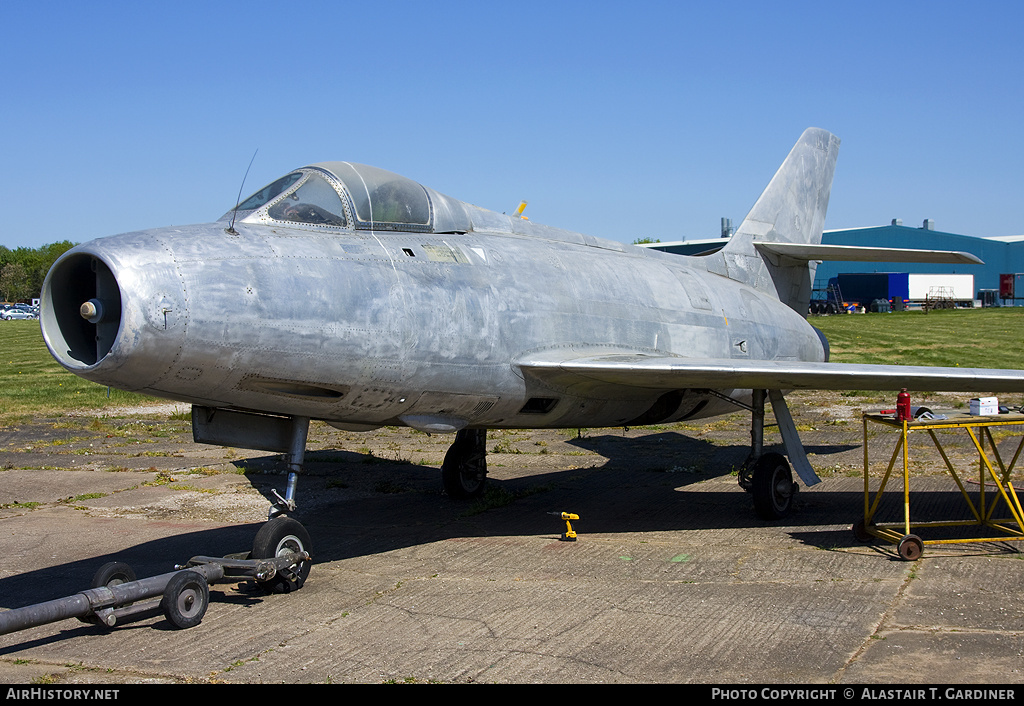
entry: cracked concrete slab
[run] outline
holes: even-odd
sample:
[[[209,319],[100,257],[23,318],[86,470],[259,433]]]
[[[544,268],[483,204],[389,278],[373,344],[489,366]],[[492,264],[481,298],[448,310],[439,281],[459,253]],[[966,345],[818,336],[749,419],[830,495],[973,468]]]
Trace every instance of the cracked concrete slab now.
[[[862,428],[843,397],[791,398],[790,405],[822,484],[801,490],[794,514],[776,524],[760,521],[731,473],[746,455],[749,432],[744,414],[689,427],[551,432],[493,432],[488,441],[491,491],[485,503],[458,503],[442,494],[437,468],[451,438],[393,428],[360,435],[314,426],[296,514],[312,535],[314,566],[306,586],[293,594],[269,595],[246,581],[215,584],[208,613],[197,627],[175,631],[159,613],[106,631],[71,619],[0,637],[1,683],[323,683],[367,682],[624,683],[1024,683],[1024,609],[1017,597],[1024,566],[1017,542],[927,546],[919,561],[902,562],[889,543],[860,544],[849,529],[862,511]],[[277,456],[192,444],[187,425],[162,411],[122,410],[123,418],[39,420],[2,432],[0,460],[0,608],[9,609],[86,589],[95,568],[112,559],[128,561],[141,577],[161,573],[196,554],[220,555],[247,550],[265,514],[271,489],[283,490],[285,478]],[[953,481],[922,462],[913,479],[917,506],[934,515],[962,512]],[[560,541],[566,524],[550,512],[577,512],[578,542]],[[885,436],[871,436],[872,454],[887,459]],[[954,458],[972,463],[969,449]]]

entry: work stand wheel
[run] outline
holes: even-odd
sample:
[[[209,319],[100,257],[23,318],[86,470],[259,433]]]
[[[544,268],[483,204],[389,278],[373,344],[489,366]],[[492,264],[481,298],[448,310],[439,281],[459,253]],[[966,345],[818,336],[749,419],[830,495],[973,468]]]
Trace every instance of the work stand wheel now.
[[[874,537],[868,530],[865,521],[862,519],[855,522],[852,526],[852,531],[856,540],[862,543],[868,543],[872,541]]]
[[[161,608],[168,621],[177,628],[184,629],[192,627],[199,624],[204,616],[209,604],[209,587],[206,578],[196,571],[184,570],[175,574],[166,585],[161,601]]]
[[[442,466],[442,481],[444,489],[449,496],[460,499],[472,499],[482,495],[486,485],[486,430],[472,430],[457,431],[455,440],[446,453]]]
[[[295,519],[284,516],[279,516],[263,524],[254,539],[251,555],[251,559],[270,559],[290,553],[297,552],[312,553],[310,536],[304,526]],[[311,561],[304,561],[292,570],[280,571],[270,580],[261,585],[271,593],[287,593],[300,589],[309,575],[311,565]]]
[[[752,466],[751,490],[756,514],[763,520],[776,520],[785,517],[791,511],[798,486],[792,481],[792,473],[789,463],[783,455],[776,453],[769,453],[761,456]]]
[[[897,551],[900,557],[907,561],[914,561],[921,557],[923,553],[923,541],[917,535],[909,534],[903,537],[899,542],[897,546]]]

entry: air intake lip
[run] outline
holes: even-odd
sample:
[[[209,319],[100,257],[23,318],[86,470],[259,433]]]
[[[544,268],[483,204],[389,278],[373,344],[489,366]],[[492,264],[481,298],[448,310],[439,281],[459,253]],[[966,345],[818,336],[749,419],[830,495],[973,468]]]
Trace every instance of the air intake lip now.
[[[41,326],[44,339],[56,359],[68,369],[82,369],[96,366],[111,352],[121,327],[122,315],[121,291],[110,267],[102,260],[90,252],[68,253],[52,267],[44,283],[41,312]]]

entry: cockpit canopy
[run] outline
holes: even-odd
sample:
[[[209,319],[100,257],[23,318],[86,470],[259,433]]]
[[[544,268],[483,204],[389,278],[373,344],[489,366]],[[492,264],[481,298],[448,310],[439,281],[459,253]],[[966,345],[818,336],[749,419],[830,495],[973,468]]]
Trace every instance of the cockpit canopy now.
[[[346,162],[326,162],[299,169],[271,183],[240,203],[236,210],[242,222],[283,222],[321,228],[348,228],[370,230],[391,230],[421,232],[466,232],[472,228],[469,216],[461,203],[427,188],[405,177],[379,168]]]

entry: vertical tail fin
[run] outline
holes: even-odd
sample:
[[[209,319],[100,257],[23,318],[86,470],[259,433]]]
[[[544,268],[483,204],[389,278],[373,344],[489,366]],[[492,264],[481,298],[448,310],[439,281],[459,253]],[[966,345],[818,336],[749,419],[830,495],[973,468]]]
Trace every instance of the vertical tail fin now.
[[[816,128],[809,128],[802,135],[727,245],[709,261],[709,269],[761,290],[770,292],[799,313],[806,315],[816,263],[788,260],[784,257],[762,255],[754,246],[755,242],[820,243],[840,140],[829,132]]]

